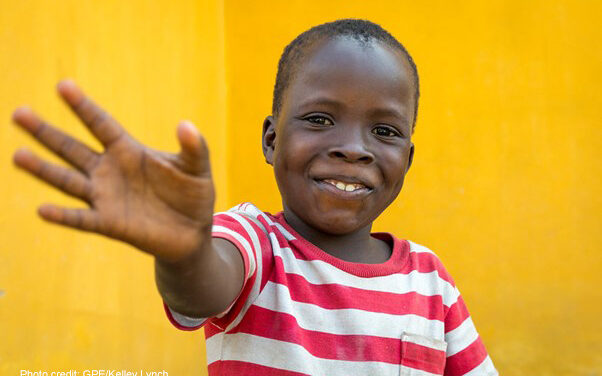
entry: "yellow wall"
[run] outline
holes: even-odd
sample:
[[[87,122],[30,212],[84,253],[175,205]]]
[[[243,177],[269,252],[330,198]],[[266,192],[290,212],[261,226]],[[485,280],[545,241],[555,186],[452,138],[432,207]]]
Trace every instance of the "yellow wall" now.
[[[34,146],[33,141],[10,123],[10,114],[17,105],[28,104],[52,122],[97,146],[84,128],[60,101],[53,88],[60,78],[72,77],[141,140],[159,149],[177,151],[176,126],[181,119],[189,119],[199,126],[212,147],[211,157],[217,161],[225,159],[226,152],[223,7],[216,1],[0,1],[0,117],[4,123],[0,130],[0,194],[2,198],[0,214],[0,287],[5,293],[0,299],[0,375],[17,375],[19,369],[42,370],[80,370],[99,368],[157,371],[165,370],[174,375],[202,375],[205,356],[201,333],[178,332],[166,320],[155,284],[152,258],[114,241],[45,224],[35,214],[37,204],[47,202],[81,205],[24,175],[10,164],[11,156],[17,146]],[[225,167],[217,163],[213,170],[218,191],[227,191]],[[218,206],[225,207],[226,196],[218,195]],[[35,145],[34,150],[51,155]]]
[[[15,106],[26,102],[79,137],[91,139],[51,92],[58,78],[72,76],[121,120],[138,138],[160,149],[176,150],[174,126],[182,118],[191,118],[209,139],[220,210],[246,200],[272,212],[281,208],[272,173],[261,156],[260,135],[262,119],[269,114],[277,60],[286,43],[311,25],[343,17],[363,17],[379,23],[400,39],[414,56],[421,76],[421,104],[414,141],[417,154],[400,197],[374,227],[429,246],[439,254],[457,282],[495,364],[503,375],[602,375],[602,327],[600,233],[602,202],[600,195],[600,94],[601,33],[598,20],[602,3],[591,1],[384,1],[368,5],[363,1],[276,1],[263,4],[244,1],[148,2],[12,2],[0,0],[0,116],[7,120]],[[119,368],[165,370],[177,375],[204,374],[201,335],[172,330],[163,315],[153,280],[152,259],[115,242],[43,224],[34,214],[38,202],[75,203],[35,182],[8,164],[14,148],[33,143],[13,126],[0,127],[0,197],[4,197],[0,213],[0,288],[6,292],[0,299],[0,374],[16,374],[18,369]]]

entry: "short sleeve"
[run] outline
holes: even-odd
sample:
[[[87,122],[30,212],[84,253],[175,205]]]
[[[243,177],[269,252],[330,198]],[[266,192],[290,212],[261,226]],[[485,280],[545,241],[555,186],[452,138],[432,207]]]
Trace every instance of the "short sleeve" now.
[[[495,368],[476,329],[465,304],[457,288],[455,290],[457,299],[449,308],[446,314],[444,322],[445,328],[445,341],[447,342],[445,376],[458,376],[462,375],[479,376],[496,376],[498,373]]]
[[[238,209],[244,206],[242,204],[226,212],[216,213],[213,218],[212,237],[221,238],[233,243],[240,253],[243,260],[245,278],[242,289],[237,297],[224,312],[214,317],[204,318],[191,318],[175,312],[164,303],[164,308],[169,321],[177,328],[183,330],[197,330],[209,322],[223,330],[236,323],[260,292],[263,255],[271,252],[271,245],[264,225],[258,220]]]
[[[201,328],[207,320],[207,318],[195,318],[189,317],[172,310],[167,304],[163,303],[164,309],[167,316],[169,320],[172,325],[181,330],[188,331],[192,331]]]

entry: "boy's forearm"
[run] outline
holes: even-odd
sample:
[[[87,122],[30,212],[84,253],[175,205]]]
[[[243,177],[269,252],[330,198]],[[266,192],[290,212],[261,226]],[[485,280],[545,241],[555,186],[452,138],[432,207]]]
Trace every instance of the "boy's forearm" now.
[[[155,256],[155,281],[160,294],[164,302],[171,308],[178,312],[191,317],[203,317],[198,314],[198,307],[194,306],[195,301],[194,297],[199,297],[199,291],[203,290],[200,275],[202,272],[203,257],[200,255],[191,255],[190,258],[176,262],[165,261]]]
[[[155,257],[155,278],[158,289],[165,303],[176,312],[191,317],[209,317],[223,312],[235,298],[242,284],[242,261],[235,259],[241,256],[231,254],[231,251],[216,247],[212,240],[200,248],[198,252],[183,260],[176,262],[168,262]]]

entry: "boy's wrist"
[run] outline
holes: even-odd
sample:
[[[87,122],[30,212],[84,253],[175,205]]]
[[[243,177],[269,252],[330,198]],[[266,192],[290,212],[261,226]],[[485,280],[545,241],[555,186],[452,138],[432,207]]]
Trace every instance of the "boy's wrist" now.
[[[185,268],[191,264],[197,262],[211,253],[212,241],[212,232],[213,224],[211,220],[207,225],[198,225],[198,240],[196,246],[192,246],[187,250],[180,250],[176,252],[160,252],[160,249],[156,252],[150,252],[154,257],[156,261],[169,268]]]

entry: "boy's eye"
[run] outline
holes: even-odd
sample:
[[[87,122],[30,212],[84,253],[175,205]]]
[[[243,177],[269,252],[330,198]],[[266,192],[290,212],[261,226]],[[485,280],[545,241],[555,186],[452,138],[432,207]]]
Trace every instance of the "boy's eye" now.
[[[375,135],[385,137],[396,137],[400,136],[399,132],[389,127],[388,127],[378,126],[380,127],[375,127],[372,131]]]
[[[304,119],[312,123],[322,125],[333,125],[333,122],[327,118],[322,116],[309,116]]]

